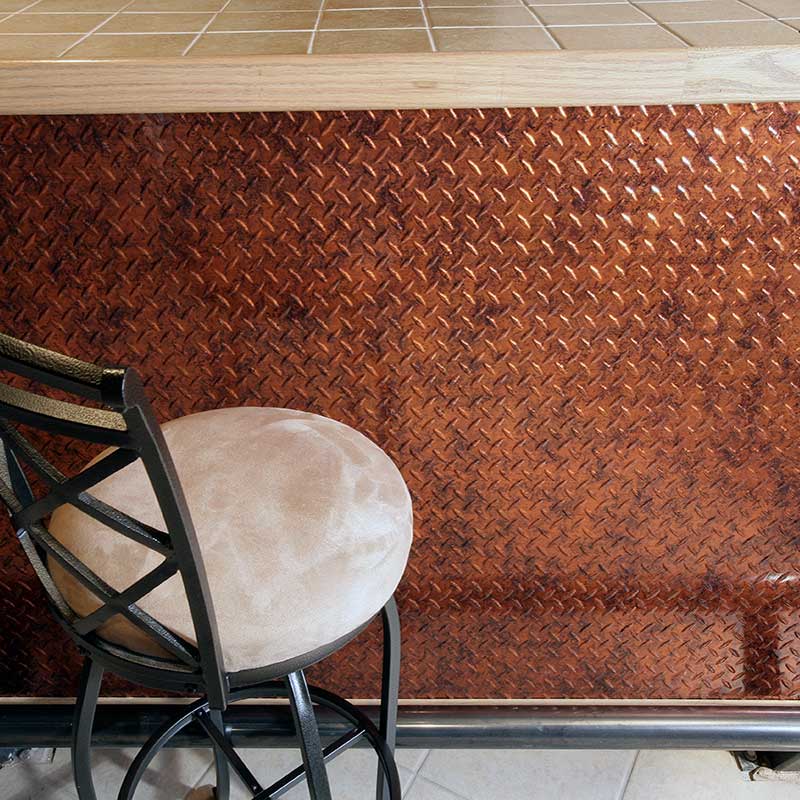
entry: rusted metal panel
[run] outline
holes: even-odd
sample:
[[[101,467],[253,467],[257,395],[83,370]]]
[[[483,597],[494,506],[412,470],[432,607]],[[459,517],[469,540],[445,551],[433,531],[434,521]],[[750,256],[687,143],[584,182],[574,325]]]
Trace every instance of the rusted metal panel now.
[[[799,346],[800,238],[799,105],[669,108],[16,118],[0,119],[0,327],[85,358],[134,363],[145,374],[169,376],[151,387],[163,418],[235,403],[289,406],[326,414],[360,429],[390,452],[409,483],[415,503],[416,541],[399,597],[405,632],[403,697],[794,698],[800,663],[797,586],[800,503]],[[78,659],[48,617],[11,535],[0,544],[0,688],[6,694],[72,694]],[[349,696],[375,696],[378,665],[376,631],[337,655],[335,687]],[[74,468],[85,455],[65,450],[59,457]],[[333,682],[334,669],[322,665],[313,678]],[[113,682],[110,691],[136,691]]]

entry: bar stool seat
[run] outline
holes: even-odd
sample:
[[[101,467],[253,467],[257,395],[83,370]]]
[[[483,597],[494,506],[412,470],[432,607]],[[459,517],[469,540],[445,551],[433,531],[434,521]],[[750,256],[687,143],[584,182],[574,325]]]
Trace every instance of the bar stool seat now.
[[[189,505],[208,577],[226,669],[233,672],[286,663],[323,649],[369,622],[391,598],[405,567],[412,538],[411,498],[398,469],[378,446],[349,426],[311,413],[276,408],[242,407],[202,412],[167,422],[161,426]],[[68,503],[55,510],[48,530],[111,586],[120,591],[158,565],[160,555],[120,535]],[[142,461],[134,462],[92,487],[91,495],[151,526],[164,529],[164,523]],[[180,576],[176,574],[137,603],[173,632],[192,642],[194,631]],[[104,639],[140,653],[167,656],[154,641],[121,615],[110,618],[98,632]],[[52,577],[71,607],[82,616],[94,612],[102,603],[84,586],[51,560]]]

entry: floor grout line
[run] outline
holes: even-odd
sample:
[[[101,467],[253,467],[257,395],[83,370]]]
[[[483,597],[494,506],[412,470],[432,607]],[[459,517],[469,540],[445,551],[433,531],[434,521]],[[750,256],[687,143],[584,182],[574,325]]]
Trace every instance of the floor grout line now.
[[[443,784],[429,776],[421,774],[424,766],[427,762],[431,755],[432,750],[428,749],[420,764],[419,764],[412,783],[408,786],[409,792],[418,777],[422,780],[430,783],[444,790],[459,800],[470,800],[470,798],[465,797],[450,787]]]
[[[419,772],[418,770],[413,773],[411,780],[403,793],[407,798],[410,795],[411,791],[419,776]]]
[[[215,774],[213,781],[211,778],[212,772],[215,772],[215,766],[212,760],[212,762],[204,772],[200,775],[191,788],[195,789],[205,784],[216,785],[216,779]],[[236,780],[235,776],[231,774],[231,781]],[[204,780],[207,778],[208,776],[208,780]]]
[[[473,798],[469,798],[457,792],[450,787],[428,776],[420,776],[422,780],[426,781],[444,790],[458,800],[476,800]]]
[[[413,772],[413,776],[409,784],[404,793],[406,796],[410,795],[411,790],[419,777],[423,767],[431,753],[429,748]]]
[[[623,800],[627,791],[629,783],[639,756],[639,751],[636,750],[631,760],[630,765],[626,774],[617,800]]]
[[[418,765],[415,771],[415,774],[419,774],[430,756],[432,750],[427,749],[424,756]]]

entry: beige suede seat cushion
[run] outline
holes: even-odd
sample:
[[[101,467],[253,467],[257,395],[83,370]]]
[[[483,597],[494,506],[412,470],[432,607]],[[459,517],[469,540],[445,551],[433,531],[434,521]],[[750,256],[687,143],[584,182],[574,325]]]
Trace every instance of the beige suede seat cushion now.
[[[227,671],[236,671],[280,663],[330,644],[369,621],[391,597],[404,570],[412,538],[411,498],[397,467],[377,445],[348,426],[314,414],[284,409],[243,407],[204,412],[167,422],[162,428],[190,507],[208,577]],[[53,535],[117,590],[122,590],[161,562],[161,557],[67,505],[56,510],[49,525]],[[135,462],[91,489],[92,495],[162,531],[165,526],[141,462]],[[138,604],[171,630],[194,642],[194,632],[180,578],[177,574]],[[100,632],[108,640],[148,654],[158,653],[150,640],[119,615],[108,621]],[[100,606],[96,598],[54,564],[53,577],[74,610],[83,616]]]

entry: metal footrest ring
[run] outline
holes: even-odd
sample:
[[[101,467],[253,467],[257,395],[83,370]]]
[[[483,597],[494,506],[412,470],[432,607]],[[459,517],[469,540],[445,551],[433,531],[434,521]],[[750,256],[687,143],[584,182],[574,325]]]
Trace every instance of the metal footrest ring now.
[[[199,723],[207,733],[214,747],[222,752],[232,769],[249,789],[254,800],[275,800],[306,778],[304,768],[300,765],[266,788],[262,787],[238,755],[223,731],[211,719],[208,699],[201,699],[190,705],[178,716],[158,729],[141,748],[128,769],[119,792],[118,800],[133,800],[136,790],[150,763],[172,738],[193,722]],[[353,725],[352,729],[322,749],[324,761],[328,763],[362,739],[366,739],[377,756],[388,786],[389,800],[401,800],[400,780],[393,754],[373,723],[365,713],[342,698],[321,688],[310,686],[309,693],[313,703],[330,709]],[[248,699],[267,699],[287,697],[287,690],[282,682],[276,681],[231,692],[230,703]]]

